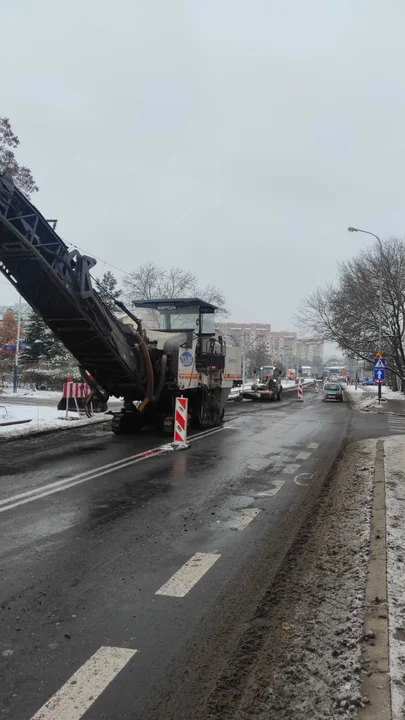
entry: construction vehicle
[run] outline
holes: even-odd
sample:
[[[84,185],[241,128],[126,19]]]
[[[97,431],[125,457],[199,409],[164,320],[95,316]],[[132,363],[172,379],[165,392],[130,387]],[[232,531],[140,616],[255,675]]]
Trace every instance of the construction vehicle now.
[[[146,329],[141,318],[116,300],[117,306],[130,322],[122,322],[103,302],[93,286],[90,270],[97,264],[95,259],[67,246],[51,225],[14,184],[11,175],[7,172],[0,176],[0,270],[77,360],[83,380],[92,389],[90,394],[105,403],[111,396],[123,399],[123,409],[112,417],[112,430],[117,433],[136,431],[147,425],[155,424],[167,430],[172,430],[175,400],[179,396],[187,397],[190,422],[203,428],[219,425],[223,419],[225,403],[234,381],[241,376],[241,361],[239,349],[226,346],[224,339],[215,336],[215,306],[197,298],[169,300],[146,300],[137,302],[138,312],[148,311],[153,320]]]
[[[265,366],[260,369],[260,376],[257,381],[252,384],[250,390],[243,390],[241,394],[242,398],[254,401],[254,402],[267,401],[280,401],[282,396],[281,371],[269,366]]]

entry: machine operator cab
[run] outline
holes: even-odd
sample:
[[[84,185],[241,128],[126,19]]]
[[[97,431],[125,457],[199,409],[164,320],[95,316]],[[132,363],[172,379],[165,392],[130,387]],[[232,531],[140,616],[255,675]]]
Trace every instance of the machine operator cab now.
[[[171,332],[192,332],[199,335],[215,336],[215,316],[216,306],[197,298],[185,298],[187,299],[154,300],[136,300],[134,304],[142,318],[144,329],[159,330],[166,333]]]
[[[223,371],[225,367],[225,344],[222,338],[215,338],[215,318],[216,306],[198,298],[187,298],[183,299],[169,299],[135,300],[136,313],[141,316],[143,328],[149,342],[156,343],[156,347],[162,350],[172,358],[173,370],[178,372],[180,382],[193,373],[206,373],[210,374]],[[180,348],[180,353],[175,351]]]

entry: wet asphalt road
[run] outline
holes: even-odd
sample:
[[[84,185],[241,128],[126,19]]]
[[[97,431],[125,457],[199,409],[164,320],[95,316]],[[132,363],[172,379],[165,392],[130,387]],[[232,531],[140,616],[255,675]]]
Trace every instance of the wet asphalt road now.
[[[193,436],[191,448],[183,452],[159,453],[161,439],[148,433],[137,437],[115,437],[105,425],[2,444],[0,480],[0,610],[1,714],[9,720],[130,720],[204,718],[204,704],[245,620],[259,601],[264,572],[267,580],[274,576],[344,442],[390,434],[387,416],[355,413],[345,404],[320,403],[320,397],[308,390],[303,405],[286,395],[283,402],[269,405],[229,404],[224,429]],[[52,697],[42,713],[37,712]]]

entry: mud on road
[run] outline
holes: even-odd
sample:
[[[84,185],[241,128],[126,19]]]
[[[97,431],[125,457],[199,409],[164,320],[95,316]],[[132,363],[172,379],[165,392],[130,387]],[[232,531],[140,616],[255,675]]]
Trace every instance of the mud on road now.
[[[263,720],[327,720],[355,718],[359,708],[368,700],[361,697],[361,641],[363,633],[366,576],[369,547],[369,530],[375,441],[364,441],[349,447],[335,465],[311,515],[288,554],[281,570],[265,594],[245,628],[231,659],[211,694],[205,717],[211,720],[246,720],[252,718]]]

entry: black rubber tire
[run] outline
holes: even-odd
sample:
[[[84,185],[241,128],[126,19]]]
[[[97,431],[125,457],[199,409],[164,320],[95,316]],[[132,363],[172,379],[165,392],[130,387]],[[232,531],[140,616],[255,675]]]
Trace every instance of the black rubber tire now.
[[[279,390],[279,391],[276,398],[277,401],[281,401],[282,394],[282,390]]]

